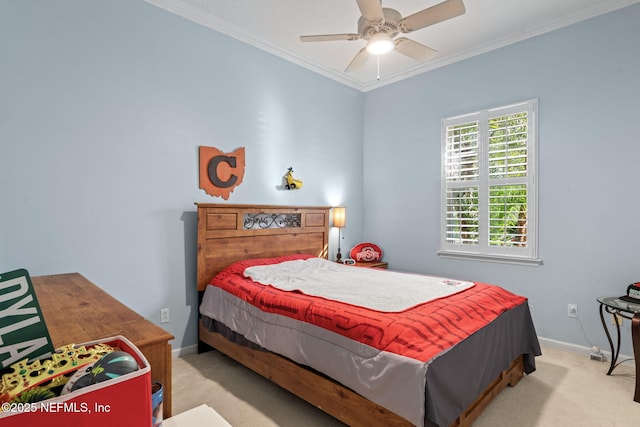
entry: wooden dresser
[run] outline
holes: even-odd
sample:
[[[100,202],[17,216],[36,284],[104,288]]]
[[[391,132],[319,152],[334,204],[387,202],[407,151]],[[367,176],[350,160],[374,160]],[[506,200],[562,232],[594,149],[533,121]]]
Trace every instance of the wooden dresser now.
[[[164,419],[170,417],[172,404],[171,381],[171,346],[168,342],[175,337],[127,307],[78,273],[56,275],[32,277],[35,292],[54,346],[57,348],[67,344],[76,344],[122,335],[132,342],[144,355],[150,364],[152,381],[160,381],[164,385],[163,404]]]

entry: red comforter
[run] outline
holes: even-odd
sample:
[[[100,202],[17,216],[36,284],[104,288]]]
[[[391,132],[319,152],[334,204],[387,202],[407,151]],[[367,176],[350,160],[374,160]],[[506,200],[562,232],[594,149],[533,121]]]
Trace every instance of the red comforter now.
[[[377,349],[413,358],[425,362],[461,341],[492,321],[506,311],[526,302],[526,298],[511,293],[497,286],[475,282],[475,286],[453,295],[424,303],[398,313],[382,312],[327,299],[306,295],[299,292],[283,291],[268,285],[258,284],[243,276],[244,270],[249,266],[271,264],[289,260],[310,258],[310,255],[294,255],[283,257],[241,261],[228,266],[214,278],[211,284],[217,286],[266,312],[278,314],[319,326]],[[393,294],[393,283],[389,283],[390,298]]]

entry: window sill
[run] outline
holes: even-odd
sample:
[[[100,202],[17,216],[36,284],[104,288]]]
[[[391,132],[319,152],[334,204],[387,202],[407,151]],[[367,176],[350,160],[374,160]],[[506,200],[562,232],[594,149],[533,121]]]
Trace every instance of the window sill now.
[[[542,259],[538,258],[531,258],[497,255],[493,255],[474,253],[439,250],[436,255],[444,258],[459,259],[502,263],[531,266],[538,266],[543,264]]]

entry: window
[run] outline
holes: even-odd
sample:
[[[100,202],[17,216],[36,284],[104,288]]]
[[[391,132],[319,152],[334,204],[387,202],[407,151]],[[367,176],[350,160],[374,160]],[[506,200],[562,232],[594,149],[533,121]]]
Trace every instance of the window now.
[[[445,256],[531,264],[540,264],[537,249],[537,207],[536,128],[537,100],[530,100],[522,103],[481,111],[467,115],[442,119],[442,142],[441,249],[438,255]]]

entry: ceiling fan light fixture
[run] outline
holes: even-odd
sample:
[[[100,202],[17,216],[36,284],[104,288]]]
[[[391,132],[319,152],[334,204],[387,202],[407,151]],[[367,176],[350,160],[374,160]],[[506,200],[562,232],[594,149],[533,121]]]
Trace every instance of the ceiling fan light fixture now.
[[[388,34],[384,33],[377,33],[370,38],[366,48],[368,53],[375,55],[382,55],[387,53],[393,50],[395,46],[394,42]]]

